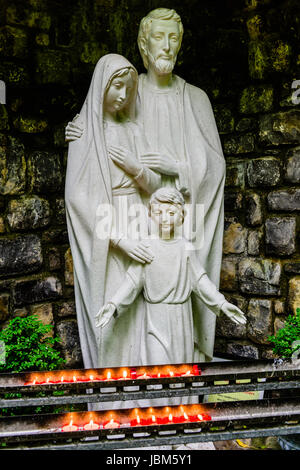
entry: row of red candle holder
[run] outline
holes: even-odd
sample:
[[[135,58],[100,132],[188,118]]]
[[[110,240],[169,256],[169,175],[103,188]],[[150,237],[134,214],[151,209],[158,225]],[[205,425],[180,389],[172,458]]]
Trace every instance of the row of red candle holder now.
[[[167,374],[163,373],[159,373],[155,374],[145,373],[137,376],[137,370],[133,368],[129,370],[131,371],[124,370],[122,377],[113,377],[110,371],[107,372],[106,377],[100,377],[92,375],[88,377],[84,377],[73,375],[72,378],[68,377],[60,376],[59,378],[55,378],[47,377],[46,380],[42,380],[37,377],[31,382],[27,382],[23,385],[33,386],[31,385],[38,385],[57,384],[61,383],[94,382],[103,382],[121,380],[126,380],[147,379],[152,378],[156,379],[165,378],[177,377],[198,376],[202,374],[197,365],[193,365],[192,369],[182,373],[171,371]]]
[[[174,416],[170,413],[168,416],[160,417],[153,416],[145,418],[140,418],[138,415],[128,423],[122,424],[117,420],[113,418],[109,420],[105,420],[103,424],[95,423],[93,419],[87,424],[83,426],[78,426],[73,424],[73,420],[71,419],[69,424],[61,428],[61,431],[65,432],[69,432],[85,430],[113,429],[115,429],[122,427],[130,427],[143,426],[160,425],[173,424],[194,422],[210,421],[211,417],[209,414],[205,413],[194,415],[188,415],[185,413],[180,416]]]

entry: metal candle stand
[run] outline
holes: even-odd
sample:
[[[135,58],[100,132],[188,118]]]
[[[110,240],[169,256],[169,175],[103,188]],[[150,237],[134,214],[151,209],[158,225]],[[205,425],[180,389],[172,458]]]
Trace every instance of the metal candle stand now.
[[[195,395],[201,396],[219,393],[235,393],[261,390],[280,391],[280,395],[293,392],[293,398],[284,397],[269,399],[161,407],[53,414],[47,414],[0,418],[0,437],[3,449],[111,449],[211,441],[264,436],[296,434],[300,432],[299,366],[291,361],[230,361],[221,362],[143,367],[82,370],[70,370],[47,372],[33,372],[14,374],[0,374],[0,408],[93,403],[190,396]],[[21,392],[22,398],[8,397]],[[53,397],[53,392],[63,393]],[[44,396],[38,396],[42,391]]]

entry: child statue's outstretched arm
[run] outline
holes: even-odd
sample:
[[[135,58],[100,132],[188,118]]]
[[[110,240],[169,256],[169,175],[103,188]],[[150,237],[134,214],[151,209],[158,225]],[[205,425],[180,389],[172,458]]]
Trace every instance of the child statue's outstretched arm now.
[[[223,294],[219,292],[216,286],[209,278],[204,269],[200,264],[199,261],[195,255],[195,251],[191,250],[189,258],[190,268],[190,273],[193,285],[193,290],[210,309],[212,311],[218,316],[221,311],[235,323],[246,324],[246,318],[243,312],[237,307],[227,301]],[[193,248],[191,244],[189,248]]]
[[[98,312],[95,317],[96,321],[96,327],[103,327],[108,324],[112,317],[117,313],[117,315],[128,309],[138,296],[143,288],[143,275],[142,266],[138,263],[132,263],[126,273],[125,279],[115,294]]]
[[[238,324],[246,324],[246,318],[243,312],[237,307],[233,304],[229,303],[226,299],[223,294],[218,291],[215,285],[208,277],[206,273],[201,275],[201,276],[196,285],[195,292],[208,307],[218,316],[221,311],[227,316],[234,322]]]

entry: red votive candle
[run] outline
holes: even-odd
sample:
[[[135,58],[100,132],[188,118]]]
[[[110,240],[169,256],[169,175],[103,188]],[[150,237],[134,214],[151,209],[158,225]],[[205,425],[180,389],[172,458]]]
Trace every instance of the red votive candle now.
[[[26,386],[30,386],[38,384],[37,383],[37,378],[36,378],[31,382],[25,382],[24,385]]]
[[[62,384],[63,383],[73,383],[73,377],[72,379],[63,377],[61,379]]]
[[[193,375],[198,376],[200,375],[200,372],[197,364],[194,364],[193,367]]]
[[[135,380],[137,377],[136,369],[132,368],[130,371],[130,373],[131,379]]]
[[[205,413],[203,414],[202,415],[203,420],[208,421],[212,420],[211,419],[211,416],[208,414]]]
[[[140,417],[137,414],[136,418],[135,418],[130,421],[130,425],[133,427],[134,426],[138,426],[142,425]]]
[[[109,370],[107,373],[106,379],[103,380],[106,381],[113,381],[116,379],[114,378],[113,378],[111,373]]]
[[[129,379],[128,375],[128,371],[125,370],[125,372],[124,370],[122,376],[117,379],[119,380],[127,380]]]
[[[117,421],[113,419],[110,420],[105,422],[104,421],[103,427],[106,429],[113,429],[118,428],[120,427],[120,423]]]
[[[199,420],[198,415],[189,415],[188,418],[190,422],[198,422]]]
[[[101,381],[101,378],[99,377],[95,377],[92,375],[90,375],[89,378],[86,378],[86,381]]]
[[[157,424],[157,420],[155,416],[156,415],[152,415],[151,417],[150,424]]]
[[[93,421],[92,419],[89,423],[84,426],[84,430],[95,430],[100,428],[100,425],[93,422]]]
[[[56,377],[57,378],[53,378],[51,381],[51,383],[56,384],[60,383],[61,381],[61,379]]]
[[[62,430],[64,432],[71,432],[76,431],[78,430],[78,426],[74,425],[73,424],[73,420],[71,420],[69,424],[63,427]]]
[[[173,419],[174,423],[181,423],[186,421],[186,420],[184,416],[174,416]]]
[[[190,376],[195,375],[191,373],[191,370],[188,370],[188,371],[180,375],[183,377],[186,376]]]
[[[151,417],[147,417],[149,418],[141,418],[141,425],[143,426],[147,426],[152,424],[152,420]]]
[[[167,416],[163,417],[158,417],[157,419],[157,423],[160,424],[167,424],[169,421],[169,417]]]
[[[151,377],[145,373],[143,374],[138,376],[137,378],[140,379],[147,379]]]

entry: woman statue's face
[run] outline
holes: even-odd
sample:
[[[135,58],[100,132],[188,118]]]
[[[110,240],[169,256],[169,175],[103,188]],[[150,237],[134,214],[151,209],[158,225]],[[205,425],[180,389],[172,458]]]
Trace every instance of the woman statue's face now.
[[[117,112],[122,110],[127,104],[130,98],[131,93],[134,85],[134,82],[130,73],[127,73],[126,75],[119,77],[114,77],[106,93],[104,103],[104,111],[114,116]]]

